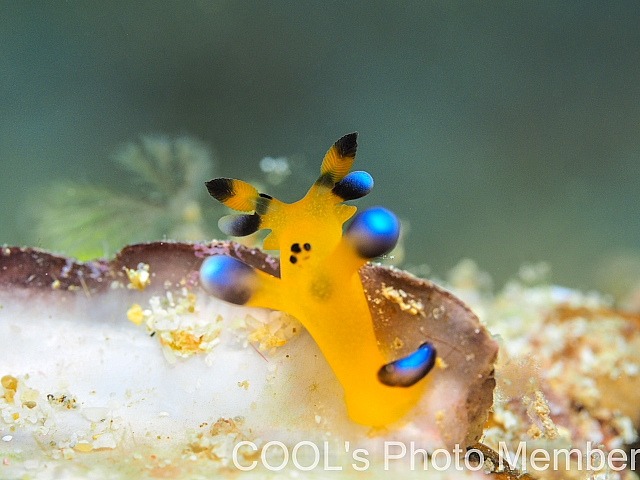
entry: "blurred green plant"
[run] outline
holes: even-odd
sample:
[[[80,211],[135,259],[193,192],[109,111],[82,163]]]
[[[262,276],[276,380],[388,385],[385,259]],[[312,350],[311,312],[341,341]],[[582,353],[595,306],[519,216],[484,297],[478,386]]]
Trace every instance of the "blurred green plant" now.
[[[127,244],[168,238],[172,240],[199,240],[213,238],[212,222],[204,222],[200,202],[208,198],[203,182],[214,177],[214,159],[210,150],[200,142],[189,137],[142,136],[138,142],[128,143],[116,152],[112,159],[125,172],[122,189],[117,191],[104,187],[67,181],[55,182],[41,192],[31,204],[31,217],[35,220],[32,225],[41,246],[84,260],[109,256]],[[215,210],[208,203],[207,211]],[[213,212],[214,218],[220,212]]]

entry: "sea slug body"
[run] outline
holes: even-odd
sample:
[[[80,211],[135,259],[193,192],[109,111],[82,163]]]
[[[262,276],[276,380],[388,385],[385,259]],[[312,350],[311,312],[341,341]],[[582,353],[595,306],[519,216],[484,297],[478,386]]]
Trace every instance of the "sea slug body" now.
[[[249,184],[235,179],[218,178],[205,183],[212,196],[230,208],[248,213],[224,217],[218,222],[222,231],[233,236],[249,235],[260,229],[272,230],[262,243],[265,250],[280,250],[280,278],[269,275],[228,256],[214,255],[204,261],[200,270],[200,284],[212,295],[231,303],[280,310],[295,316],[311,334],[344,389],[349,416],[356,423],[373,426],[383,426],[399,420],[415,405],[421,396],[436,358],[435,347],[426,341],[413,353],[389,363],[380,351],[368,305],[358,271],[366,262],[391,250],[396,244],[399,234],[399,223],[394,214],[382,207],[372,207],[354,216],[356,208],[342,202],[359,198],[369,193],[374,185],[369,173],[358,171],[349,173],[357,148],[357,132],[341,137],[326,153],[321,168],[321,174],[303,199],[292,204],[286,204],[258,191]],[[342,225],[353,216],[353,220],[342,234]]]

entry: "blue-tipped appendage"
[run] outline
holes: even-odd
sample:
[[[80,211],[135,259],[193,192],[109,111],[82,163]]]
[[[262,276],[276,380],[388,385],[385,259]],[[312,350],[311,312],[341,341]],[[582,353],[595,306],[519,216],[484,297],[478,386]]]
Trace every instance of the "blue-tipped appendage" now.
[[[355,171],[350,173],[336,184],[331,191],[344,200],[352,200],[360,198],[368,194],[372,190],[374,182],[370,174],[363,171]]]
[[[395,245],[398,239],[400,230],[400,225],[395,215],[390,211],[382,207],[372,207],[355,215],[352,222],[345,231],[344,238],[351,243],[353,247],[360,257],[370,259],[384,254],[390,251]]]
[[[252,267],[234,258],[224,255],[214,255],[204,260],[199,271],[200,282],[202,286],[207,292],[220,299],[238,305],[243,305],[248,302],[257,285],[257,277],[256,273]]]
[[[436,352],[434,346],[428,342],[424,342],[416,351],[409,355],[386,365],[381,368],[378,373],[378,378],[380,382],[388,386],[408,387],[413,385],[426,376],[433,367],[436,359]]]

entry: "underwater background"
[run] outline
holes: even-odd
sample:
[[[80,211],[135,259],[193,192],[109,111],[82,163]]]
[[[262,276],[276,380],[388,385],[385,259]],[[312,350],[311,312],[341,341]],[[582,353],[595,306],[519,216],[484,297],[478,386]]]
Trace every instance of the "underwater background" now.
[[[153,1],[96,3],[0,1],[0,244],[36,246],[84,258],[113,254],[125,242],[172,238],[223,238],[215,224],[222,211],[206,193],[204,182],[214,175],[244,179],[286,202],[298,201],[317,177],[324,152],[342,135],[356,130],[361,134],[354,168],[369,171],[376,182],[372,194],[355,203],[360,207],[379,203],[393,210],[405,225],[403,269],[427,264],[431,275],[443,276],[463,258],[472,258],[501,285],[525,263],[548,262],[553,282],[572,287],[595,288],[624,297],[640,283],[640,2],[531,2],[384,1],[310,2]]]

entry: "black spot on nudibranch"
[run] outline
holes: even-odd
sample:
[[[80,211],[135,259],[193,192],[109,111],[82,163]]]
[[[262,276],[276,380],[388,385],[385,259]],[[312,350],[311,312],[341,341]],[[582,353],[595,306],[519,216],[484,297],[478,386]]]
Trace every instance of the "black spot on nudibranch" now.
[[[304,250],[306,251],[310,251],[311,247],[312,246],[308,243],[305,243],[303,246]]]
[[[301,249],[299,243],[293,243],[291,247],[291,251],[295,253],[300,253],[301,251]]]
[[[293,255],[291,255],[289,259],[292,264],[295,264],[297,262],[297,258]]]

